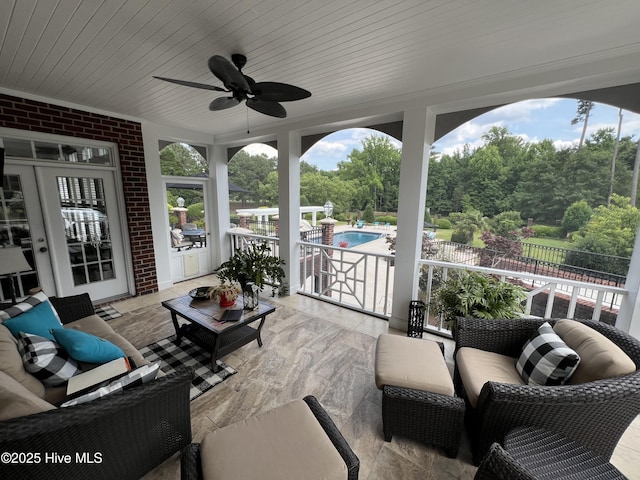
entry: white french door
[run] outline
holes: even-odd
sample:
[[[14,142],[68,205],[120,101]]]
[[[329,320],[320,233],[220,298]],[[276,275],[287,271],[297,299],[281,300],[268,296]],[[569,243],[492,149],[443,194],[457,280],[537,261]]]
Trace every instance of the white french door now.
[[[89,293],[94,302],[129,293],[123,237],[121,229],[114,172],[110,170],[49,166],[27,166],[10,164],[5,167],[5,175],[16,177],[23,191],[16,195],[23,198],[28,228],[29,240],[40,285],[47,294],[61,296]]]

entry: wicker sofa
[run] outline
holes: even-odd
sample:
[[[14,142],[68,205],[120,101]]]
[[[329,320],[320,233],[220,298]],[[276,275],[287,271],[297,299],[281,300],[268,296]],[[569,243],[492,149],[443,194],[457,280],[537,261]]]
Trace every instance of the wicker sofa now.
[[[42,411],[0,421],[0,452],[9,452],[11,460],[0,465],[4,478],[39,479],[43,478],[56,479],[78,478],[105,479],[138,479],[163,461],[189,444],[191,437],[189,390],[193,372],[186,369],[175,374],[160,377],[152,382],[98,399],[91,402],[64,408],[55,408],[55,401],[39,398],[4,372],[0,372],[4,379],[2,386],[5,400],[11,396],[11,386],[23,390],[20,402],[25,405],[45,406]],[[95,329],[136,358],[144,360],[123,337],[119,337],[107,323],[95,314],[89,295],[50,299],[65,327],[90,331]],[[58,397],[60,392],[48,392],[54,397]]]
[[[477,465],[495,441],[501,443],[508,432],[517,426],[532,426],[557,432],[583,445],[606,460],[610,458],[622,434],[640,412],[640,342],[622,331],[601,322],[583,321],[581,323],[602,334],[618,346],[635,364],[635,371],[629,374],[577,384],[554,386],[535,386],[488,381],[483,384],[474,409],[469,400],[456,362],[454,381],[456,392],[466,400],[467,406],[465,419],[474,451],[474,460]],[[532,319],[496,320],[459,318],[454,332],[456,343],[455,357],[462,347],[468,347],[517,358],[524,344],[545,320]],[[554,320],[548,320],[554,326]]]

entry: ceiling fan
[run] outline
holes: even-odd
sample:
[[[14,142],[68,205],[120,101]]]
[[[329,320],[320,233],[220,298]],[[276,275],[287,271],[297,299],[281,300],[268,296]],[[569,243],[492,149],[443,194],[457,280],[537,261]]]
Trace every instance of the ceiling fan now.
[[[230,97],[220,97],[213,100],[209,106],[210,110],[215,111],[227,109],[237,105],[242,101],[246,101],[247,107],[264,114],[280,118],[285,118],[287,114],[285,109],[279,102],[300,100],[312,96],[309,91],[289,84],[274,82],[256,82],[250,77],[242,73],[242,69],[245,65],[247,60],[243,54],[232,54],[231,59],[233,64],[223,57],[218,55],[211,56],[208,61],[209,68],[216,77],[223,82],[224,88],[206,84],[157,76],[155,78],[180,85],[209,90],[231,93]]]

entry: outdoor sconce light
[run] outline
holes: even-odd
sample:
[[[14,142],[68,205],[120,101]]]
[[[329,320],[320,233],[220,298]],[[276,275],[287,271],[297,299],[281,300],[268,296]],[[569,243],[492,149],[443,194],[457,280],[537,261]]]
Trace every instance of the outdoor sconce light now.
[[[179,208],[183,208],[185,204],[185,202],[184,198],[180,197],[178,197],[176,201]]]
[[[324,212],[326,217],[328,218],[332,215],[333,211],[333,204],[329,201],[327,201],[324,205]]]

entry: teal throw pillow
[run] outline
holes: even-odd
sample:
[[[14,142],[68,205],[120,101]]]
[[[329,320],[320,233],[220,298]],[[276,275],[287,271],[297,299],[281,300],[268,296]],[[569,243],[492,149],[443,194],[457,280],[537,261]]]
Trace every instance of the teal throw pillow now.
[[[77,330],[71,329],[58,328],[51,331],[56,341],[64,348],[71,358],[81,362],[98,364],[102,364],[125,356],[123,350],[114,344],[108,341],[91,334]]]
[[[54,312],[50,303],[45,301],[14,317],[3,321],[3,326],[4,324],[17,339],[20,332],[22,332],[46,338],[50,340],[56,340],[51,333],[51,329],[58,329],[63,327]]]

